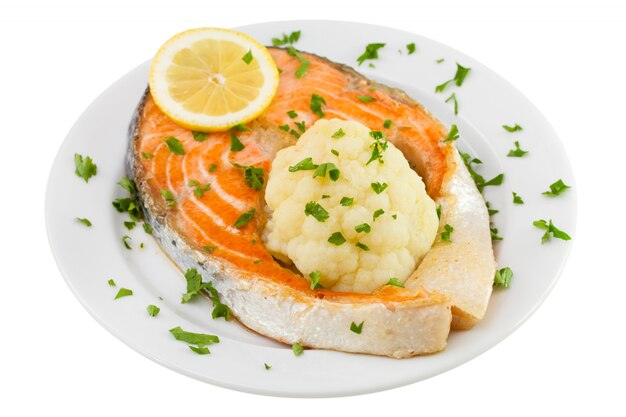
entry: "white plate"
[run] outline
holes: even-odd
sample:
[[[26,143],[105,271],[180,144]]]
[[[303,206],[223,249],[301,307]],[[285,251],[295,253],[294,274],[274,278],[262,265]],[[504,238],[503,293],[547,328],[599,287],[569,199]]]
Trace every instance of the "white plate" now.
[[[494,291],[486,318],[470,331],[451,333],[447,350],[437,354],[401,360],[312,349],[295,358],[290,348],[249,331],[237,323],[210,319],[211,306],[207,300],[181,305],[180,298],[185,286],[183,277],[140,226],[129,233],[121,224],[126,218],[115,211],[110,202],[125,193],[116,183],[124,174],[124,159],[128,143],[127,128],[134,109],[147,85],[148,61],[131,71],[103,93],[84,112],[66,138],[51,170],[46,197],[45,215],[50,244],[59,267],[71,290],[98,322],[132,348],[159,363],[191,377],[228,388],[269,395],[314,397],[353,395],[392,388],[431,377],[466,362],[500,342],[530,316],[552,289],[566,260],[572,243],[554,239],[541,245],[542,231],[532,226],[533,219],[553,219],[556,225],[573,236],[576,216],[576,187],[555,199],[540,195],[559,177],[574,187],[574,178],[562,145],[548,122],[522,94],[496,74],[468,56],[436,42],[408,32],[364,24],[330,21],[269,22],[238,28],[268,45],[271,38],[299,29],[303,33],[296,47],[353,66],[368,42],[386,42],[373,69],[366,64],[356,68],[369,77],[403,89],[448,126],[456,122],[462,135],[457,146],[484,161],[480,171],[488,179],[503,171],[506,177],[503,186],[486,188],[484,195],[500,212],[492,218],[505,240],[494,244],[498,264],[511,267],[515,274],[510,289]],[[211,347],[212,355],[198,356],[172,337],[168,330],[178,325],[189,331],[219,334],[222,342]],[[87,184],[74,174],[73,153],[92,156],[99,172]],[[472,69],[463,86],[436,95],[433,87],[454,76],[457,62]],[[530,152],[523,158],[506,157],[516,139]],[[455,90],[459,103],[459,116],[454,116],[451,105],[443,101]],[[113,300],[119,287],[132,288],[134,296]],[[160,305],[161,313],[153,319],[145,311],[148,304]],[[501,126],[518,122],[525,130],[509,134]],[[125,250],[120,237],[132,235],[133,250]],[[525,205],[512,205],[512,190],[524,197]],[[88,217],[94,225],[88,229],[73,218]],[[414,41],[418,50],[407,56],[405,45]],[[118,283],[117,289],[106,284],[109,277]],[[273,367],[267,372],[264,362]]]

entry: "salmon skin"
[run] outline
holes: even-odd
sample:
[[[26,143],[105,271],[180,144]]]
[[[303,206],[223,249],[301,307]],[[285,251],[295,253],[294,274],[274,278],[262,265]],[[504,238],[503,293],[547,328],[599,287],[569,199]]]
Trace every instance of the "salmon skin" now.
[[[495,265],[491,245],[487,209],[453,144],[440,142],[447,134],[445,128],[422,107],[401,91],[368,80],[352,69],[312,54],[302,52],[311,65],[302,79],[294,76],[300,62],[281,48],[268,48],[281,71],[279,88],[272,103],[261,116],[246,125],[247,129],[198,135],[177,125],[158,108],[148,90],[141,100],[129,128],[130,143],[127,161],[128,176],[136,181],[139,202],[159,244],[181,269],[197,268],[205,279],[210,281],[238,320],[256,332],[288,344],[299,343],[304,346],[401,358],[436,352],[445,348],[451,324],[456,328],[468,328],[482,318],[487,307]],[[266,179],[275,152],[296,142],[302,126],[311,126],[319,117],[359,121],[373,130],[384,131],[424,180],[428,194],[443,206],[441,229],[446,222],[455,226],[455,238],[452,243],[436,240],[432,249],[403,288],[387,285],[371,294],[338,292],[322,289],[313,290],[300,274],[276,261],[264,246],[260,236],[265,223],[263,189],[252,188],[243,167],[263,168]],[[311,98],[314,93],[324,98],[323,115],[311,109]],[[173,137],[179,140],[184,153],[171,151],[166,140]],[[233,135],[246,146],[240,151],[230,150]],[[360,335],[350,331],[351,323],[365,323]],[[357,98],[364,95],[374,97],[373,101],[366,103]],[[247,212],[250,222],[237,222]],[[389,128],[382,127],[387,118],[393,122]],[[287,114],[291,111],[298,113],[294,119]],[[196,193],[198,186],[207,191]]]

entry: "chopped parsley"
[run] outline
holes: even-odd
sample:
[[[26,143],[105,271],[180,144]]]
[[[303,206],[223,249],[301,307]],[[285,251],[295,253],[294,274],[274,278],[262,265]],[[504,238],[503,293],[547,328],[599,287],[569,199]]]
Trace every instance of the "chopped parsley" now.
[[[514,150],[510,150],[507,155],[509,157],[521,157],[528,153],[528,151],[525,151],[520,148],[520,144],[519,141],[515,141],[514,144],[515,144],[515,148]]]
[[[321,199],[326,199],[330,198],[330,195],[327,195],[325,194],[321,196]]]
[[[176,137],[171,136],[164,141],[171,152],[177,155],[185,155],[185,153],[184,148],[182,144]]]
[[[288,112],[287,110],[287,115],[291,118],[293,119],[294,118],[298,117],[298,114],[293,110],[289,110]]]
[[[79,222],[88,227],[91,227],[92,225],[91,221],[90,220],[86,218],[82,218],[76,217],[75,220]]]
[[[271,365],[269,365],[266,363],[264,363],[265,370],[269,370],[271,369]]]
[[[373,139],[377,140],[385,138],[387,136],[386,133],[379,131],[370,131],[369,134]]]
[[[251,131],[251,129],[246,126],[245,125],[240,123],[240,124],[235,125],[232,129],[232,130],[237,131],[243,132],[246,131]]]
[[[357,96],[357,99],[361,101],[361,102],[368,103],[375,101],[375,98],[371,96],[367,95],[361,95]]]
[[[217,169],[217,165],[214,163],[212,164],[211,164],[208,170],[209,174],[210,173],[216,170]]]
[[[290,128],[288,124],[286,124],[278,126],[279,128],[280,129],[286,132],[289,132]]]
[[[272,45],[275,46],[281,46],[287,44],[291,44],[295,43],[299,40],[301,33],[301,31],[295,31],[287,35],[283,33],[281,38],[272,38]]]
[[[454,104],[454,114],[457,115],[458,113],[458,103],[455,92],[454,94],[453,92],[445,101],[446,103],[450,101],[452,101]]]
[[[516,204],[524,204],[524,202],[521,196],[519,196],[516,192],[512,192],[513,198],[513,203]]]
[[[398,278],[390,278],[387,284],[388,285],[404,288],[404,287],[403,283],[400,282]]]
[[[249,50],[242,58],[242,59],[245,63],[249,65],[252,61],[253,60],[253,56],[251,50]]]
[[[440,204],[438,204],[436,208],[436,212],[439,220],[441,219],[442,209],[442,205]]]
[[[137,193],[137,189],[135,184],[134,181],[126,177],[122,177],[118,183],[117,184],[127,191],[132,195],[136,194]]]
[[[451,142],[455,141],[459,139],[459,133],[458,128],[456,124],[452,124],[449,132],[447,136],[443,141],[444,142]]]
[[[546,231],[542,237],[542,244],[550,240],[552,237],[564,240],[571,240],[571,238],[568,234],[563,231],[559,230],[553,223],[551,219],[547,222],[546,220],[538,220],[533,222],[534,226]]]
[[[308,217],[310,215],[320,222],[324,222],[329,216],[329,214],[320,204],[313,201],[311,201],[306,204],[304,212]]]
[[[471,68],[464,67],[457,63],[457,70],[453,78],[435,87],[435,92],[443,92],[449,84],[453,82],[460,87],[463,83],[466,77],[471,70]]]
[[[319,282],[319,281],[321,277],[321,272],[319,271],[314,271],[309,274],[310,279],[311,277],[310,285],[310,289],[313,290],[318,289],[323,287]]]
[[[523,129],[520,125],[516,124],[514,126],[502,125],[503,129],[504,129],[509,132],[514,132],[523,130]]]
[[[238,152],[244,149],[245,147],[238,137],[233,133],[231,133],[230,136],[231,143],[230,148],[230,150],[234,152]]]
[[[299,343],[294,343],[292,346],[292,350],[295,356],[301,356],[304,350],[300,343],[298,342]]]
[[[313,178],[320,177],[324,178],[328,172],[329,178],[333,181],[337,181],[340,175],[340,171],[334,163],[323,163],[318,166],[313,174]]]
[[[340,201],[340,205],[348,207],[352,205],[353,204],[354,198],[346,197],[342,197]]]
[[[107,281],[109,286],[116,286],[116,284],[114,280],[112,279],[110,279]]]
[[[397,219],[397,214],[393,214],[391,217],[395,220]]]
[[[512,270],[508,267],[503,268],[495,271],[493,286],[498,287],[509,288],[511,280],[513,276]]]
[[[550,190],[542,193],[544,195],[551,196],[557,196],[559,195],[571,187],[567,185],[560,179],[553,183],[549,186]]]
[[[371,60],[378,59],[378,50],[384,47],[386,43],[371,43],[366,46],[364,53],[359,56],[357,60],[359,66],[366,60]]]
[[[190,345],[188,345],[189,349],[196,353],[201,355],[210,354],[210,350],[206,347],[203,345],[200,344],[196,346]]]
[[[78,177],[83,178],[86,183],[87,183],[89,179],[97,174],[97,168],[96,164],[94,164],[92,159],[88,156],[83,157],[83,156],[75,152],[74,156],[75,168],[75,173]]]
[[[374,221],[383,214],[386,212],[382,209],[377,209],[373,214],[373,221]]]
[[[195,180],[191,180],[188,182],[188,186],[194,188],[194,193],[198,198],[202,198],[205,192],[210,190],[210,184],[208,183],[204,185],[201,185],[199,181]]]
[[[288,168],[289,173],[290,172],[295,172],[303,170],[314,170],[319,166],[312,162],[312,158],[311,157],[307,157],[295,165]]]
[[[345,136],[345,132],[341,129],[343,128],[339,128],[331,137],[334,139],[338,139],[343,137]]]
[[[117,211],[122,213],[127,212],[132,220],[141,220],[143,216],[142,213],[133,198],[118,198],[111,203],[116,209]]]
[[[208,132],[193,131],[191,132],[194,140],[200,142],[202,142],[206,140],[208,136]]]
[[[188,332],[179,327],[176,327],[169,330],[169,331],[177,340],[192,344],[210,345],[215,343],[219,343],[220,341],[218,336],[205,334]]]
[[[352,322],[350,328],[351,331],[357,334],[361,334],[364,323],[364,321],[363,321],[358,325],[356,325],[355,322]]]
[[[217,292],[210,282],[202,282],[202,277],[195,268],[186,270],[185,277],[187,284],[186,293],[182,295],[181,304],[185,304],[200,293],[203,290],[208,290],[214,307],[212,314],[213,319],[220,317],[224,317],[226,321],[231,319],[231,315],[229,307],[221,303]]]
[[[152,233],[153,229],[151,225],[147,223],[143,223],[143,226],[142,224],[145,233],[150,234]]]
[[[297,138],[295,139],[299,139],[301,135],[296,130],[292,129],[288,132],[295,137]]]
[[[157,316],[160,311],[160,308],[157,306],[151,304],[147,306],[147,311],[149,315],[149,316],[153,317]]]
[[[370,131],[370,136],[374,137],[375,141],[369,146],[372,148],[372,153],[370,158],[366,164],[367,165],[372,162],[377,160],[381,164],[385,163],[383,159],[383,154],[388,147],[388,141],[381,140],[384,136],[384,132]]]
[[[322,109],[322,104],[326,106],[326,102],[323,97],[315,93],[311,95],[310,108],[314,113],[320,117],[324,117],[325,114]]]
[[[332,244],[337,246],[341,245],[346,242],[346,240],[342,234],[341,232],[335,232],[328,238],[328,242]]]
[[[124,225],[129,231],[133,229],[136,225],[136,222],[132,221],[126,221],[125,220]]]
[[[492,209],[490,208],[490,204],[491,203],[487,202],[485,203],[488,210],[488,215],[491,216],[496,214],[500,211],[498,210]]]
[[[305,121],[301,121],[303,122],[295,122],[296,127],[297,127],[300,132],[304,132],[306,129],[305,125]]]
[[[287,51],[289,55],[295,57],[299,61],[300,65],[295,73],[296,78],[302,78],[307,72],[310,65],[310,61],[305,58],[301,53],[292,46],[288,46]]]
[[[443,58],[439,58],[441,59],[438,59],[434,62],[438,63],[442,63],[446,60]]]
[[[381,183],[377,182],[375,183],[371,183],[371,187],[376,194],[379,194],[383,192],[388,186],[388,184],[386,183]]]
[[[233,163],[234,166],[243,170],[244,178],[245,182],[247,182],[249,187],[256,190],[261,190],[264,183],[264,170],[262,167],[246,166],[241,165],[236,163]]]
[[[115,300],[124,297],[133,295],[133,291],[129,289],[125,288],[120,288],[114,299]]]
[[[386,119],[383,124],[383,127],[389,129],[391,127],[392,123],[393,122],[389,119]]]
[[[500,174],[493,178],[488,181],[485,180],[484,177],[477,173],[472,166],[472,164],[482,164],[481,160],[477,158],[472,158],[468,153],[458,152],[463,160],[465,165],[468,170],[478,189],[481,193],[486,186],[498,186],[502,184],[504,180],[504,174]]]
[[[336,156],[339,156],[339,152],[335,149],[331,149],[331,153]]]
[[[444,230],[441,234],[441,240],[443,241],[452,242],[451,238],[451,234],[454,232],[454,228],[448,224],[445,224],[444,226]]]
[[[124,246],[127,250],[132,250],[132,248],[128,242],[133,239],[130,236],[126,235],[125,235],[122,237],[122,241]]]
[[[369,251],[370,250],[368,246],[360,242],[358,242],[354,245],[365,251]]]
[[[141,154],[144,159],[151,159],[155,156],[153,154],[145,152],[142,151]]]
[[[504,239],[502,237],[498,235],[498,229],[491,224],[493,223],[490,223],[490,230],[491,240],[494,241],[500,241]]]
[[[237,228],[241,228],[248,224],[253,217],[255,213],[255,209],[254,208],[244,213],[239,216],[234,225]]]
[[[210,253],[214,251],[215,250],[217,246],[210,246],[206,245],[208,246],[203,246],[203,250],[208,253]]]
[[[166,189],[161,189],[161,194],[163,198],[166,202],[166,206],[168,207],[172,207],[176,206],[177,203],[173,194],[173,193]]]
[[[416,46],[415,43],[410,43],[406,45],[407,51],[408,51],[408,55],[414,54],[416,50]]]
[[[370,225],[366,223],[363,223],[356,226],[355,227],[355,231],[358,233],[362,232],[369,233],[370,233],[371,229],[371,227]]]

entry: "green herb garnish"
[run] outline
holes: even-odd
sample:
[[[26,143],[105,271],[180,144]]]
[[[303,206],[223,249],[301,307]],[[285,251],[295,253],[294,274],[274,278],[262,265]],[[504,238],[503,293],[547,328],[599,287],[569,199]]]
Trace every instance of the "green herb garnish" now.
[[[114,280],[112,279],[110,279],[107,281],[109,286],[116,286],[116,284]]]
[[[125,288],[120,288],[114,299],[115,300],[124,297],[133,295],[133,291],[129,289]]]
[[[310,289],[313,290],[318,289],[323,287],[319,282],[319,281],[321,277],[321,272],[319,271],[314,271],[309,274],[310,279],[311,277],[310,285]]]
[[[151,225],[146,223],[145,223],[142,225],[145,233],[150,234],[152,233],[153,229]]]
[[[525,151],[520,148],[520,144],[517,140],[513,143],[515,144],[515,148],[514,150],[510,150],[507,155],[509,157],[521,157],[528,153],[528,151]]]
[[[445,101],[446,103],[450,101],[453,101],[454,105],[454,114],[457,115],[458,113],[458,103],[455,92],[454,94],[453,92]]]
[[[142,150],[141,154],[144,159],[150,159],[154,158],[154,155],[150,153],[144,152]]]
[[[201,185],[199,181],[195,180],[191,180],[188,182],[188,186],[194,188],[194,193],[198,198],[202,198],[205,192],[210,190],[210,184],[208,183],[204,185]]]
[[[210,253],[214,251],[217,247],[218,246],[210,246],[206,245],[208,246],[203,246],[203,250],[208,253]]]
[[[439,58],[441,59],[438,59],[434,62],[438,63],[442,63],[446,60],[443,58]]]
[[[339,152],[335,149],[331,149],[331,153],[336,156],[339,156]]]
[[[384,47],[386,43],[371,43],[366,46],[364,53],[360,55],[357,59],[358,65],[360,65],[366,60],[371,60],[378,59],[378,50]]]
[[[160,309],[158,306],[152,305],[148,305],[147,307],[147,311],[149,315],[149,316],[153,317],[157,316],[160,311]]]
[[[97,174],[97,168],[96,164],[94,164],[92,159],[88,156],[84,157],[77,153],[74,154],[75,170],[75,174],[79,177],[83,178],[86,183],[87,183],[89,179]]]
[[[188,332],[179,327],[176,327],[169,330],[169,331],[177,340],[192,344],[205,346],[220,342],[219,337],[215,335],[196,333]]]
[[[130,236],[126,235],[125,235],[122,237],[122,241],[124,246],[127,250],[132,250],[132,248],[128,242],[133,239]]]
[[[435,90],[436,92],[440,92],[444,91],[449,84],[453,82],[460,87],[463,83],[471,68],[464,67],[457,63],[457,70],[454,76],[454,78],[447,81],[442,84],[437,86]]]
[[[498,287],[510,288],[510,283],[513,276],[512,270],[508,267],[503,268],[495,271],[493,286]]]
[[[176,206],[177,203],[173,194],[173,193],[166,189],[162,189],[161,192],[162,197],[163,197],[166,202],[166,206],[168,207],[172,207]]]
[[[438,204],[436,208],[436,212],[439,220],[441,219],[442,209],[442,205],[440,204]]]
[[[295,137],[297,138],[295,139],[299,139],[301,135],[296,130],[292,129],[288,132]]]
[[[185,153],[184,148],[182,144],[176,137],[171,136],[165,140],[165,142],[172,153],[179,155],[185,155]]]
[[[369,233],[370,233],[371,229],[370,225],[366,223],[363,223],[356,226],[355,227],[355,231],[358,233],[362,232]]]
[[[354,245],[365,251],[369,251],[370,250],[368,246],[360,242],[358,242]]]
[[[127,191],[132,195],[136,194],[137,193],[137,189],[135,184],[134,181],[126,177],[122,177],[120,181],[117,184]]]
[[[251,50],[249,50],[242,58],[242,59],[245,63],[249,65],[252,61],[253,60],[253,56]]]
[[[403,283],[400,282],[398,278],[390,278],[387,284],[388,285],[396,286],[397,287],[404,288],[404,287]]]
[[[353,322],[351,323],[350,330],[355,333],[357,334],[361,334],[364,323],[364,321],[363,321],[358,325],[357,325]]]
[[[240,215],[236,221],[234,225],[237,228],[241,228],[248,224],[253,217],[255,213],[255,209],[252,209]]]
[[[386,183],[381,183],[377,182],[375,183],[371,183],[371,187],[376,194],[379,194],[383,192],[388,186],[388,184]]]
[[[295,73],[296,78],[302,78],[307,72],[310,65],[310,61],[305,58],[301,53],[292,46],[288,46],[287,51],[289,55],[295,57],[299,61],[300,65]]]
[[[346,242],[346,240],[342,234],[341,232],[335,232],[328,238],[328,242],[337,246],[341,245]]]
[[[516,192],[512,192],[513,198],[513,203],[516,204],[524,204],[524,202],[521,196],[519,196]]]
[[[313,201],[311,201],[306,204],[304,212],[308,217],[310,215],[320,222],[324,222],[329,217],[329,213],[319,204]]]
[[[189,349],[196,353],[201,355],[210,354],[210,350],[206,347],[203,345],[194,346],[192,345],[188,345]]]
[[[91,221],[90,220],[86,218],[82,218],[76,217],[75,220],[79,222],[88,227],[91,227],[92,225]]]
[[[337,139],[341,138],[345,136],[345,132],[340,128],[331,136],[333,139]]]
[[[321,118],[322,116],[323,118],[325,114],[322,109],[322,104],[326,105],[326,101],[323,97],[319,95],[314,93],[311,97],[310,105],[310,109]]]
[[[361,102],[368,103],[375,101],[375,98],[371,96],[367,95],[361,95],[357,96],[357,99],[361,101]]]
[[[240,123],[240,124],[235,125],[232,129],[232,130],[237,131],[243,132],[247,131],[249,132],[252,130],[246,126],[245,125]]]
[[[454,232],[454,228],[448,224],[445,224],[444,226],[444,230],[441,234],[441,240],[443,241],[452,242],[451,238],[451,234]]]
[[[269,370],[271,369],[271,365],[269,365],[266,363],[264,363],[265,370]]]
[[[546,231],[542,237],[542,244],[551,239],[552,237],[564,240],[571,240],[571,237],[566,233],[558,229],[553,223],[551,219],[547,222],[546,220],[538,220],[533,222],[533,225]]]
[[[375,141],[369,146],[372,148],[372,153],[370,158],[366,164],[367,165],[372,162],[378,160],[379,164],[383,164],[384,162],[383,158],[383,154],[388,147],[388,142],[381,140],[383,136],[382,137],[383,132],[370,131],[370,136],[375,137]]]
[[[301,121],[303,122],[295,122],[296,127],[297,127],[300,132],[304,132],[306,129],[305,125],[305,121]]]
[[[389,129],[391,127],[392,123],[393,122],[389,119],[386,119],[383,124],[383,127]]]
[[[523,130],[523,129],[520,125],[516,124],[514,126],[502,125],[503,129],[504,129],[509,132],[514,132]]]
[[[549,186],[550,190],[542,193],[544,195],[551,196],[557,196],[559,195],[571,187],[567,185],[560,179],[553,183]]]
[[[491,224],[493,223],[490,223],[490,230],[491,240],[494,241],[500,241],[504,239],[502,237],[498,235],[498,229]]]
[[[273,46],[281,46],[289,43],[290,44],[296,43],[298,41],[301,34],[301,31],[295,31],[287,35],[283,33],[281,38],[272,38],[272,42]]]
[[[238,152],[244,149],[245,147],[238,137],[233,133],[230,133],[231,144],[230,149],[230,150],[234,152]]]
[[[287,115],[291,118],[293,119],[294,118],[298,117],[298,114],[293,110],[289,110],[288,112],[287,110]]]
[[[288,124],[286,124],[278,126],[279,128],[280,129],[286,132],[289,132],[290,128]]]
[[[304,350],[300,343],[298,342],[299,343],[294,343],[292,346],[292,350],[295,356],[301,356]]]
[[[132,221],[126,221],[125,220],[124,225],[129,231],[133,229],[136,225],[136,222]]]
[[[217,169],[217,165],[214,163],[212,164],[211,164],[208,170],[209,173],[211,173]]]
[[[348,207],[352,205],[353,204],[354,198],[346,197],[342,197],[340,201],[340,205]]]
[[[465,165],[468,170],[478,189],[481,193],[486,186],[494,186],[501,185],[504,180],[504,174],[500,174],[488,181],[485,181],[484,177],[477,173],[472,166],[472,164],[482,164],[482,161],[477,158],[472,158],[468,153],[458,152],[463,160]]]
[[[414,54],[416,50],[416,46],[415,43],[410,43],[406,45],[407,51],[408,51],[408,55]]]
[[[207,132],[193,131],[191,132],[194,140],[199,142],[203,142],[204,141],[208,138],[208,134]]]
[[[289,173],[290,172],[294,172],[304,170],[314,170],[319,166],[312,162],[312,159],[313,158],[309,157],[304,159],[295,165],[288,168]]]
[[[257,190],[261,190],[264,183],[264,170],[262,167],[246,166],[241,165],[236,163],[233,163],[234,166],[243,170],[244,178],[250,188]]]
[[[458,140],[460,136],[459,137],[459,132],[456,124],[452,124],[449,132],[447,136],[443,141],[444,142],[452,142]]]
[[[340,175],[340,171],[334,163],[323,163],[318,166],[313,174],[313,178],[320,177],[324,178],[328,172],[329,178],[333,181],[337,181]]]
[[[383,214],[386,212],[382,209],[377,209],[373,214],[373,221],[374,221]]]

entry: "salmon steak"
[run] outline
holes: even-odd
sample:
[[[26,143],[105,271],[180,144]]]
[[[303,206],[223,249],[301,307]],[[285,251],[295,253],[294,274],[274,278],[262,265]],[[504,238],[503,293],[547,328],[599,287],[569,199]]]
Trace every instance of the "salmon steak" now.
[[[171,259],[183,270],[194,268],[217,290],[222,303],[228,306],[237,320],[257,333],[287,344],[299,343],[307,347],[403,358],[444,350],[451,329],[469,329],[484,317],[490,297],[496,265],[493,253],[486,205],[452,141],[442,142],[448,133],[446,128],[421,106],[403,92],[367,79],[351,68],[312,54],[301,53],[311,63],[304,77],[296,77],[300,62],[285,49],[267,48],[280,71],[278,91],[268,108],[258,117],[240,129],[200,134],[177,125],[159,109],[148,90],[141,100],[129,128],[130,143],[127,161],[128,176],[136,182],[138,201],[155,238]],[[266,180],[277,152],[296,143],[301,133],[289,113],[296,112],[300,126],[311,126],[320,118],[360,122],[370,129],[384,132],[388,141],[400,150],[413,169],[423,180],[427,194],[441,207],[438,233],[434,242],[403,286],[384,285],[369,293],[335,291],[323,288],[311,289],[312,285],[296,268],[274,258],[263,242],[262,235],[268,220],[264,180],[253,188],[247,167],[263,170]],[[323,115],[311,107],[313,94],[324,98]],[[446,224],[454,226],[454,240],[442,240],[441,235]],[[366,323],[361,332],[349,331],[353,323]],[[364,96],[374,97],[368,103],[358,98]],[[241,147],[233,149],[233,135]],[[171,147],[171,138],[177,139],[177,147]]]

